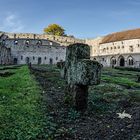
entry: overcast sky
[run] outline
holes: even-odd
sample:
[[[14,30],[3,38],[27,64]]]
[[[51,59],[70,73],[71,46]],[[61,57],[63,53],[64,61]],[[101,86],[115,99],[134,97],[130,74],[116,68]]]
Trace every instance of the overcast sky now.
[[[56,23],[61,25],[65,29],[67,34],[73,35],[79,38],[93,38],[97,36],[101,36],[113,32],[130,29],[136,28],[140,28],[140,0],[0,0],[0,31],[11,32],[22,32],[43,33],[43,28],[47,26],[52,23]]]

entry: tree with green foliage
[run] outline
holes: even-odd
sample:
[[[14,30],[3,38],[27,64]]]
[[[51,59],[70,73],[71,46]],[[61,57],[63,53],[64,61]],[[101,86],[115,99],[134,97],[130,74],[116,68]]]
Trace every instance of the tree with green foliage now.
[[[63,29],[64,28],[57,24],[50,24],[48,27],[44,28],[44,32],[47,34],[51,35],[64,36],[65,34],[65,30]]]

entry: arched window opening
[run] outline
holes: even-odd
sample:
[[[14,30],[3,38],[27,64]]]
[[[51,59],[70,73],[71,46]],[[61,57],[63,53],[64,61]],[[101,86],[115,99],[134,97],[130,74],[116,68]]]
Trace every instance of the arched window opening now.
[[[21,56],[21,60],[23,60],[23,56]]]
[[[53,59],[51,57],[49,63],[52,64],[53,64]]]
[[[40,56],[38,59],[38,64],[39,66],[42,62],[42,60]]]
[[[133,66],[134,65],[134,61],[132,57],[129,57],[128,60],[128,64],[129,66]]]
[[[42,41],[40,40],[38,40],[37,45],[42,45]]]
[[[18,41],[16,39],[14,42],[14,45],[17,45],[18,43]]]
[[[25,43],[27,45],[29,45],[30,41],[28,40],[26,40]]]
[[[26,64],[29,64],[30,62],[30,61],[29,57],[26,57]]]

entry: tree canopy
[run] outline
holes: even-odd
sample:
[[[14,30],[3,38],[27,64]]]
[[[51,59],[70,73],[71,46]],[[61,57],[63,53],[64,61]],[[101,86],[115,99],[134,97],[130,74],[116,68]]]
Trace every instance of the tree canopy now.
[[[44,28],[44,32],[47,34],[51,35],[64,36],[65,35],[65,31],[64,28],[57,24],[50,24],[48,27]]]

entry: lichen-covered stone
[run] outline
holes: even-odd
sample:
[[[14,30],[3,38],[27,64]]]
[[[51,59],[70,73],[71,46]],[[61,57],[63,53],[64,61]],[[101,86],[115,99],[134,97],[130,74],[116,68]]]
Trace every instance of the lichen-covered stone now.
[[[67,84],[68,95],[66,96],[71,96],[71,98],[70,98],[72,103],[76,108],[78,110],[85,110],[87,106],[88,88],[89,85],[95,85],[100,83],[101,69],[101,65],[96,61],[94,61],[90,60],[90,48],[89,46],[85,44],[81,44],[77,43],[78,44],[74,44],[67,47],[66,54],[66,58],[65,65],[62,71],[61,70],[61,75],[63,72],[63,76],[66,80],[68,85]]]
[[[68,70],[68,74],[67,78],[68,84],[73,84],[88,85],[96,85],[100,83],[101,71],[101,65],[96,61],[89,60],[87,59],[82,59],[84,60],[79,60],[76,64],[72,65],[70,69]]]

